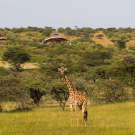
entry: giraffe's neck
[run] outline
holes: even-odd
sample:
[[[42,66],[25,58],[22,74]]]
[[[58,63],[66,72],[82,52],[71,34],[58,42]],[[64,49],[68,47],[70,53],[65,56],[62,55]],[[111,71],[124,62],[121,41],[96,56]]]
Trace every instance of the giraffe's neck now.
[[[65,75],[64,78],[64,80],[66,84],[69,91],[69,95],[74,93],[76,90],[73,85],[70,79]]]

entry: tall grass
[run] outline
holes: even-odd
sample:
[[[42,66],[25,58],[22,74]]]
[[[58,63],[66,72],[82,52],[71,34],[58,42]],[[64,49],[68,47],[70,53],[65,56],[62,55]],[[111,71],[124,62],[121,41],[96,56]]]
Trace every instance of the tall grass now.
[[[133,102],[126,102],[128,103],[111,104],[105,105],[93,106],[89,107],[89,118],[86,128],[84,125],[81,121],[81,113],[70,113],[67,108],[65,112],[64,112],[58,107],[49,107],[37,108],[32,111],[26,112],[3,113],[0,113],[0,135],[135,135],[135,103]],[[77,126],[77,119],[79,119],[80,120]],[[73,121],[73,123],[70,122]],[[74,116],[75,118],[72,117]]]

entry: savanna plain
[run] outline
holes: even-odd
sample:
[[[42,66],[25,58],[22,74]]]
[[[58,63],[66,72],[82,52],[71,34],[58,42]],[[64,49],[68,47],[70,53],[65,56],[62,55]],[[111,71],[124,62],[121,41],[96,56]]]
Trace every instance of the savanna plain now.
[[[33,109],[32,111],[24,112],[1,113],[0,120],[0,135],[31,135],[29,134],[36,135],[46,135],[44,134],[53,135],[134,135],[135,133],[135,103],[133,102],[128,102],[124,103],[110,104],[105,105],[89,106],[88,110],[89,112],[89,117],[86,127],[81,121],[81,117],[77,116],[79,120],[78,124],[75,117],[74,119],[73,116],[75,115],[71,115],[68,109],[67,107],[65,111],[63,111],[58,107],[41,107]],[[73,119],[73,123],[71,122]]]

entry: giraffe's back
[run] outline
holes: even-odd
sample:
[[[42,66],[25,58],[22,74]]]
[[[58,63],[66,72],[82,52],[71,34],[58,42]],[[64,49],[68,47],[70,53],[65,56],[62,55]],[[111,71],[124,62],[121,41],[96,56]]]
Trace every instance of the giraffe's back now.
[[[87,99],[85,93],[77,91],[73,91],[75,92],[73,93],[69,96],[69,101],[73,103],[77,103],[76,104],[81,106],[82,105],[85,103],[86,105],[87,103]]]

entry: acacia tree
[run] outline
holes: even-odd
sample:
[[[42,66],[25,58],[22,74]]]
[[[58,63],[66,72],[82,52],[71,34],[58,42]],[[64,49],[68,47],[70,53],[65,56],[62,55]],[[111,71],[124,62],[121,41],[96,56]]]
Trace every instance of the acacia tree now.
[[[12,64],[16,71],[20,71],[21,69],[21,64],[26,63],[24,62],[30,61],[30,55],[23,49],[19,47],[11,47],[9,48],[4,52],[3,56],[3,60],[7,61]]]
[[[68,98],[68,94],[66,90],[62,89],[58,89],[54,87],[51,91],[52,98],[58,102],[60,107],[61,107],[63,111],[64,111],[66,103]]]
[[[0,102],[0,106],[2,105],[1,103],[3,102],[7,103],[8,102],[15,102],[17,107],[13,108],[13,110],[24,110],[31,109],[32,105],[31,102],[32,104],[30,97],[29,92],[26,86],[26,83],[23,82],[22,79],[19,74],[15,74],[17,75],[15,76],[12,74],[11,74],[7,76],[0,76]],[[2,110],[1,108],[0,112]],[[11,110],[12,112],[12,108]]]
[[[65,108],[65,106],[67,102],[68,98],[68,93],[67,89],[66,89],[64,84],[58,81],[55,81],[55,84],[52,84],[51,90],[50,88],[51,94],[50,92],[52,99],[56,100],[54,101],[58,101],[57,102],[62,109],[63,111]]]

